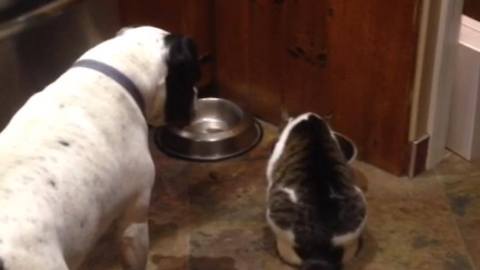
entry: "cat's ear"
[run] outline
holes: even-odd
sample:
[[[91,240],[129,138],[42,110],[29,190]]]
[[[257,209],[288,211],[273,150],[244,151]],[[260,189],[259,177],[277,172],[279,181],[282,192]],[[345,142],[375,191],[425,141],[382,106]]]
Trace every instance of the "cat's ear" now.
[[[322,116],[322,117],[326,122],[331,123],[332,120],[333,122],[334,114],[333,112],[329,112],[328,114]]]
[[[283,108],[281,110],[281,121],[283,122],[287,122],[287,124],[290,120],[291,119],[289,113],[287,109]]]
[[[292,118],[289,113],[287,109],[283,108],[281,108],[281,119],[279,127],[279,130],[282,131],[286,126],[292,119]]]

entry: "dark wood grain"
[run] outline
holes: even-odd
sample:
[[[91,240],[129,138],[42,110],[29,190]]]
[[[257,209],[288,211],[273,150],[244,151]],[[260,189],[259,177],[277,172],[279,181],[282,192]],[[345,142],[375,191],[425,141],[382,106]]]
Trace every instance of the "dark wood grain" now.
[[[215,2],[215,33],[216,63],[217,67],[216,74],[216,79],[221,95],[233,99],[246,109],[252,111],[249,105],[253,105],[253,102],[249,103],[251,99],[250,92],[249,65],[250,61],[249,56],[250,45],[249,47],[250,34],[249,29],[250,11],[250,7],[246,1],[223,1],[219,0]]]
[[[329,114],[333,108],[332,97],[332,91],[325,91],[326,87],[328,39],[326,26],[328,10],[327,1],[309,0],[306,1],[286,1],[284,7],[286,32],[283,44],[279,44],[284,52],[282,56],[285,62],[284,69],[285,78],[284,82],[285,86],[284,91],[284,103],[290,113],[297,114],[306,111],[314,111],[322,115]]]
[[[283,89],[283,83],[282,72],[283,60],[281,56],[284,51],[278,44],[283,44],[283,38],[284,26],[282,23],[283,10],[281,4],[276,4],[275,1],[266,0],[262,1],[252,1],[250,6],[249,31],[248,50],[249,65],[248,70],[250,82],[249,97],[249,103],[256,114],[261,115],[264,119],[273,120],[280,120],[280,114],[277,113],[281,105],[281,96]]]
[[[332,1],[332,17],[328,24],[329,42],[328,91],[334,91],[334,127],[352,137],[358,144],[362,158],[396,174],[403,174],[407,171],[409,155],[409,144],[408,139],[410,104],[415,66],[416,49],[418,30],[418,8],[421,2],[416,0],[396,1],[395,2],[378,0],[356,1]]]
[[[178,32],[182,31],[182,21],[184,9],[183,8],[185,4],[188,0],[169,0],[163,1],[141,0],[132,1],[130,0],[121,0],[120,2],[122,22],[123,21],[125,25],[151,25],[158,26],[173,32]]]
[[[285,107],[290,112],[314,111],[322,115],[333,114],[333,127],[353,138],[359,146],[361,158],[397,174],[407,173],[409,150],[408,136],[410,103],[415,64],[418,22],[418,15],[421,0],[390,1],[376,0],[341,0],[337,1],[315,0],[296,1],[292,0],[276,1],[272,0],[228,1],[216,0],[215,5],[217,65],[217,79],[222,94],[240,102],[255,113],[268,120],[278,122],[281,108]]]
[[[480,21],[480,1],[478,0],[464,0],[464,11],[465,15],[469,16],[479,21]]]
[[[203,64],[202,65],[202,80],[199,84],[205,86],[212,84],[214,80],[215,65],[214,58],[215,53],[214,48],[214,4],[214,0],[184,0],[183,12],[181,17],[182,21],[182,33],[189,35],[195,40],[199,48],[200,57],[204,57],[208,55],[211,60]],[[172,1],[176,0],[169,0]]]

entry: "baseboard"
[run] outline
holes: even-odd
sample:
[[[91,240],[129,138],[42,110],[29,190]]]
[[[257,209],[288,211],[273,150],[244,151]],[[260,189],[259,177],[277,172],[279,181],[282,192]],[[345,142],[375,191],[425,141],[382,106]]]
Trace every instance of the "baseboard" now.
[[[412,178],[418,175],[426,170],[427,157],[428,153],[430,137],[429,135],[425,135],[411,143],[411,154],[408,175],[411,179]]]

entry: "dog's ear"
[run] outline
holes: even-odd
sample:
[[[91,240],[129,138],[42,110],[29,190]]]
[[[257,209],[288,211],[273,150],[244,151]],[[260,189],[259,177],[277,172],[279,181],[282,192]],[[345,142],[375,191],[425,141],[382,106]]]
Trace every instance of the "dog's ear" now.
[[[199,60],[197,47],[195,43],[191,38],[180,35],[170,34],[165,36],[165,43],[168,48],[169,46],[169,57],[167,61],[168,67],[177,68],[181,73],[180,74],[190,81],[197,82],[200,78],[200,64]]]
[[[180,124],[188,122],[191,117],[195,93],[194,86],[200,79],[200,64],[198,60],[198,54],[196,45],[192,39],[179,35],[170,34],[165,37],[165,44],[169,49],[169,53],[166,62],[168,70],[166,81],[165,119],[167,123],[176,124]]]

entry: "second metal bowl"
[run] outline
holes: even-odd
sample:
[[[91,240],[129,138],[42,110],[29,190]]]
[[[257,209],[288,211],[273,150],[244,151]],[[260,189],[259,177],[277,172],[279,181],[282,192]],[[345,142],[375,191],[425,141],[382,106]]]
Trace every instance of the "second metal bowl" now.
[[[342,151],[348,163],[350,164],[357,158],[358,152],[357,148],[351,139],[340,133],[336,132],[335,131],[335,136]]]

